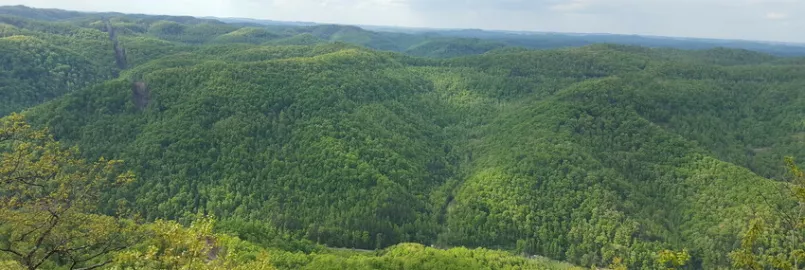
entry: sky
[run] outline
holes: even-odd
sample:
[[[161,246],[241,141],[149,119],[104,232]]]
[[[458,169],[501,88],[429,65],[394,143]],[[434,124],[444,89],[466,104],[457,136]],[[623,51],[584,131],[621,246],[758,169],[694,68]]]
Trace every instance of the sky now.
[[[805,43],[805,0],[228,0],[0,0],[0,5],[25,5],[33,7],[54,8],[84,11],[113,11],[131,13],[252,18],[288,21],[304,21],[326,23],[444,28],[472,28],[496,30],[517,30],[586,33],[605,33],[755,40]]]

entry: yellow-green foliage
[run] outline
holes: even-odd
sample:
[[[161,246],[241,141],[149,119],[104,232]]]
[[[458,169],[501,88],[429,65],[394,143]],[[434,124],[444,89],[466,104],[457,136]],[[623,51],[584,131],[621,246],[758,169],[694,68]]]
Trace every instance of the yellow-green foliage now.
[[[230,236],[213,233],[214,220],[206,217],[195,221],[187,228],[175,222],[159,220],[153,223],[142,225],[145,232],[144,240],[135,246],[117,254],[113,263],[115,269],[240,269],[270,270],[274,269],[270,262],[268,253]]]
[[[560,270],[569,269],[580,269],[568,264],[554,262],[546,259],[528,258],[517,256],[507,252],[484,249],[453,248],[445,250],[424,246],[420,244],[400,244],[375,252],[330,251],[323,253],[304,254],[300,253],[272,252],[272,260],[279,269],[352,269],[424,270],[499,269],[521,269],[525,270],[552,269]]]
[[[225,34],[217,37],[210,42],[215,43],[246,43],[259,44],[264,43],[277,38],[281,36],[262,28],[252,27],[245,27]]]
[[[805,71],[802,61],[731,49],[690,51],[604,44],[554,50],[501,49],[476,55],[504,44],[538,48],[589,44],[558,35],[537,35],[510,40],[500,33],[485,33],[492,41],[437,38],[426,35],[373,32],[351,26],[271,27],[266,30],[291,39],[264,43],[208,44],[219,38],[261,43],[262,30],[189,17],[113,15],[112,25],[131,29],[118,32],[120,44],[129,54],[130,69],[113,81],[115,56],[98,14],[55,23],[0,15],[15,37],[0,42],[6,70],[0,74],[0,110],[24,111],[36,127],[48,127],[62,143],[80,146],[88,161],[108,157],[127,161],[116,165],[136,172],[139,180],[119,189],[105,189],[97,201],[100,211],[85,213],[89,219],[116,212],[122,200],[149,220],[170,220],[189,225],[197,212],[222,217],[225,231],[259,245],[307,253],[270,252],[271,262],[281,268],[371,268],[388,262],[392,267],[488,267],[474,257],[491,256],[518,266],[519,259],[472,249],[444,251],[414,246],[384,249],[405,242],[440,245],[493,248],[569,261],[586,267],[657,268],[662,250],[688,250],[690,259],[681,267],[667,261],[666,267],[715,269],[736,267],[729,254],[745,234],[758,236],[733,253],[757,260],[762,267],[801,268],[802,236],[795,233],[800,219],[781,219],[777,209],[800,209],[795,196],[776,196],[786,177],[779,168],[784,156],[804,157]],[[188,243],[157,243],[143,238],[135,256],[178,268],[180,263],[158,257],[174,245],[191,248]],[[373,254],[345,255],[325,252],[313,243],[383,251]],[[144,228],[193,239],[175,224],[161,221]],[[178,261],[203,268],[221,265],[198,258],[208,245]],[[364,48],[404,51],[418,44],[410,53],[434,57],[465,56],[448,59],[419,58]],[[309,46],[270,46],[274,42],[318,42],[322,40],[349,42]],[[241,253],[247,263],[264,257],[250,251]],[[38,18],[61,15],[29,10],[23,13]],[[763,226],[745,230],[751,219],[764,220]],[[471,30],[447,35],[482,35]]]
[[[729,254],[733,267],[741,269],[800,269],[805,262],[805,173],[797,165],[793,157],[786,157],[786,163],[789,173],[790,181],[779,194],[793,199],[796,204],[775,204],[769,205],[777,207],[771,216],[760,216],[750,221],[748,226],[743,233],[740,247]]]
[[[657,261],[660,269],[675,270],[685,266],[688,261],[690,260],[690,256],[687,250],[677,252],[669,250],[663,250],[658,253]]]
[[[65,148],[43,130],[32,129],[17,113],[0,121],[0,192],[4,196],[0,200],[0,252],[29,269],[43,267],[57,257],[76,266],[100,264],[113,252],[127,246],[131,241],[136,228],[131,222],[96,213],[99,193],[109,187],[130,182],[132,178],[130,173],[119,173],[120,161],[108,161],[102,158],[96,162],[90,163],[78,158],[76,149]]]

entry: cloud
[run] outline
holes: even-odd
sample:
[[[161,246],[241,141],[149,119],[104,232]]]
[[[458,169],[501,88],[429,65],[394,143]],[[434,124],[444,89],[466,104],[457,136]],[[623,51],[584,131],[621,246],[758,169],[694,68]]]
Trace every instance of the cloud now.
[[[227,0],[13,0],[0,0],[0,4],[21,4],[33,6],[92,11],[111,11],[202,16],[245,17],[264,19],[353,24],[365,24],[449,28],[471,28],[571,32],[595,32],[676,36],[789,41],[805,42],[805,34],[801,34],[801,29],[805,28],[805,0]]]
[[[785,13],[775,12],[769,12],[766,14],[766,18],[772,20],[781,20],[789,18],[787,17],[789,16]]]
[[[588,8],[593,4],[593,0],[573,0],[559,3],[550,6],[550,9],[561,12],[576,11],[582,10]]]
[[[412,10],[423,12],[443,12],[447,13],[456,12],[462,12],[468,10],[473,10],[478,12],[489,11],[497,11],[501,10],[510,11],[520,11],[524,10],[535,11],[543,10],[558,1],[566,1],[564,0],[407,0],[408,4]]]

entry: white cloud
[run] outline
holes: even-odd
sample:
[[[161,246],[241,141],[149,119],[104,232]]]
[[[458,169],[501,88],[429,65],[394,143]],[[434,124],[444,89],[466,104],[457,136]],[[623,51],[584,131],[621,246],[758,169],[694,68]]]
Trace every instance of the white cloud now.
[[[766,18],[772,20],[782,20],[788,18],[788,16],[786,13],[774,12],[769,12],[766,14]]]
[[[805,42],[805,34],[800,31],[805,28],[805,0],[135,0],[0,0],[0,5],[14,4],[88,11],[115,11],[135,13],[235,17],[296,21],[312,21],[328,23],[389,25],[422,27],[465,28],[574,32],[597,32],[678,36],[768,40]]]
[[[549,9],[562,12],[569,12],[582,10],[588,8],[592,5],[593,1],[589,0],[573,0],[565,2],[554,4]]]

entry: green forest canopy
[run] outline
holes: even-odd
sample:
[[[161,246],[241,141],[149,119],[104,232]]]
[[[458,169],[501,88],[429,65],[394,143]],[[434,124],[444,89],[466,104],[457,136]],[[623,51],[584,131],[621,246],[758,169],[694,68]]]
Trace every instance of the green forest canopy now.
[[[764,253],[793,255],[804,243],[784,240],[778,209],[790,209],[795,200],[778,193],[787,186],[783,157],[803,157],[805,61],[732,48],[690,51],[605,44],[550,50],[517,49],[493,40],[431,38],[423,35],[387,34],[342,26],[256,27],[183,17],[107,14],[52,15],[17,13],[0,17],[0,48],[5,70],[0,77],[1,115],[21,110],[34,127],[47,128],[60,143],[80,148],[83,159],[113,158],[137,176],[133,183],[102,192],[96,212],[113,216],[124,202],[162,236],[164,218],[188,225],[200,214],[218,217],[216,231],[242,239],[252,255],[270,252],[270,264],[278,268],[382,268],[385,262],[405,270],[410,263],[434,270],[449,265],[467,268],[518,266],[524,268],[559,267],[497,251],[459,248],[446,251],[405,242],[442,247],[490,248],[546,257],[583,266],[606,266],[620,263],[634,269],[659,267],[662,250],[685,250],[687,268],[732,268],[731,251],[738,249],[750,219],[768,219]],[[374,254],[330,254],[320,246],[381,250]],[[445,257],[434,263],[420,257]]]

